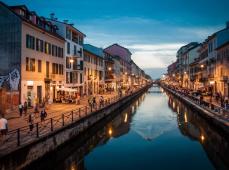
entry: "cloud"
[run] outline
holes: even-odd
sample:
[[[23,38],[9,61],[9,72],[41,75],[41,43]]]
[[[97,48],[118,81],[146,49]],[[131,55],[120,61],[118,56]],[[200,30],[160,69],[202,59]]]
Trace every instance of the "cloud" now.
[[[167,44],[169,43],[165,44],[137,44],[126,46],[128,48],[133,52],[132,55],[132,59],[142,68],[164,68],[168,66],[171,62],[176,60],[176,53],[179,48],[185,44],[179,43],[173,43]]]
[[[135,62],[139,66],[144,69],[158,68],[161,70],[165,68],[170,64],[176,60],[176,53],[179,48],[184,45],[194,41],[201,42],[214,32],[223,28],[223,26],[204,26],[194,27],[186,24],[180,25],[173,23],[169,23],[172,21],[158,20],[141,17],[115,17],[106,16],[106,17],[88,20],[83,21],[78,23],[80,30],[84,30],[84,32],[87,36],[85,42],[93,44],[99,47],[103,47],[104,48],[114,43],[118,43],[130,49],[132,53],[132,58]]]

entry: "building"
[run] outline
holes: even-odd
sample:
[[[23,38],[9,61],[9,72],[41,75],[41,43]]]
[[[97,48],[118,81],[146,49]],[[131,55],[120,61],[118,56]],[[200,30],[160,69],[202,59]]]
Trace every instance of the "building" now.
[[[101,48],[99,48],[89,44],[84,44],[83,48],[84,54],[84,94],[88,95],[101,94],[104,92],[105,85],[104,80],[105,76],[104,71],[105,64],[104,63],[104,56],[103,49]]]
[[[140,82],[141,76],[141,72],[142,74],[141,70],[133,60],[131,60],[131,87],[138,87],[142,84]]]
[[[104,49],[104,51],[115,57],[119,59],[120,67],[120,84],[121,88],[129,88],[131,83],[131,57],[132,53],[126,48],[121,46],[118,44],[114,44]]]
[[[54,16],[52,13],[49,20],[58,27],[57,33],[61,36],[65,38],[65,49],[66,49],[64,54],[65,64],[65,83],[64,87],[67,88],[71,88],[76,90],[81,97],[83,94],[83,45],[84,39],[86,35],[80,31],[76,28],[75,28],[73,24],[68,23],[68,21],[66,20],[62,22],[63,21],[58,21]]]
[[[220,45],[216,48],[217,52],[217,55],[216,68],[218,68],[219,72],[219,78],[218,82],[220,83],[220,87],[218,88],[223,96],[228,97],[229,97],[229,41],[225,43]]]
[[[31,11],[25,6],[8,6],[1,2],[0,3],[0,60],[0,74],[5,76],[10,75],[10,81],[11,85],[5,88],[11,91],[18,91],[19,96],[15,105],[21,102],[27,101],[29,106],[34,106],[35,103],[40,103],[44,98],[52,102],[56,95],[56,88],[60,86],[64,85],[64,48],[65,40],[57,34],[57,26],[48,21],[43,17],[39,17],[35,12]],[[1,79],[2,84],[9,84],[3,82],[8,80]]]
[[[120,86],[120,61],[119,57],[115,57],[105,51],[104,50],[105,66],[105,87],[106,91],[117,91]]]
[[[180,86],[185,87],[189,86],[188,85],[188,76],[189,78],[188,72],[189,68],[188,67],[188,52],[192,49],[198,46],[199,44],[196,42],[192,42],[180,48],[177,53],[177,63],[178,75],[177,75],[178,77]]]

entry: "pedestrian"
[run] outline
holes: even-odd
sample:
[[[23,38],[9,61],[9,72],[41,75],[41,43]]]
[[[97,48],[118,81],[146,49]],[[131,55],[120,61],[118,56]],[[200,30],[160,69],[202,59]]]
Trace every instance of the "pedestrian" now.
[[[224,100],[225,106],[225,110],[229,109],[229,105],[228,98],[227,95]]]
[[[0,133],[2,137],[3,140],[7,134],[8,128],[8,122],[6,118],[5,120],[3,113],[0,120]]]
[[[93,108],[96,108],[96,97],[94,95],[93,99],[92,104],[93,102]]]
[[[104,100],[103,96],[100,96],[100,102],[99,100],[100,104],[100,108],[102,108],[104,105]]]
[[[23,110],[23,106],[21,102],[20,101],[19,107],[18,105],[20,117],[22,116]]]
[[[47,111],[46,113],[45,109],[43,109],[40,114],[41,121],[44,121],[47,116]]]
[[[28,120],[30,132],[33,131],[34,125],[33,124],[33,120],[34,116],[31,112],[31,114],[29,114],[29,116]]]
[[[23,108],[24,110],[24,114],[26,117],[27,113],[28,106],[27,105],[27,101],[25,101],[24,104]]]

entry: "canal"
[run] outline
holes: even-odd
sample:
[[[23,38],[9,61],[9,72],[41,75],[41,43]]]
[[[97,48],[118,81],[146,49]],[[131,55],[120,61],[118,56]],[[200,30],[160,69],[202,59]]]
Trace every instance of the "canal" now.
[[[111,120],[108,120],[99,127],[95,128],[92,134],[79,144],[75,141],[51,155],[45,157],[34,163],[25,169],[49,169],[82,170],[124,170],[128,169],[137,170],[142,169],[146,170],[157,169],[182,169],[191,170],[204,169],[208,170],[215,169],[229,169],[229,149],[228,136],[223,134],[221,130],[211,125],[196,112],[186,106],[173,96],[168,94],[158,87],[152,87],[144,94],[134,101],[127,107],[117,112]]]

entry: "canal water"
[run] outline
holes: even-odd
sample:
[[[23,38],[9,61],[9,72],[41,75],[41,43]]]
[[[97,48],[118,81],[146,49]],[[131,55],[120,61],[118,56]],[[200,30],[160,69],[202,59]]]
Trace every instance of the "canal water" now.
[[[138,170],[140,169],[147,170],[157,169],[155,170],[177,169],[194,170],[229,169],[229,149],[228,136],[224,136],[221,130],[209,124],[206,120],[199,116],[197,112],[193,111],[173,96],[168,94],[158,87],[153,87],[135,101],[123,110],[116,114],[116,116],[102,126],[81,144],[73,149],[65,155],[62,153],[56,153],[56,158],[47,158],[28,168],[37,169],[41,169],[39,166],[49,169],[82,170],[127,170],[125,169]],[[64,158],[61,158],[57,155],[64,155]]]

